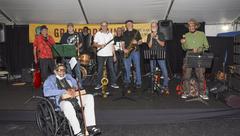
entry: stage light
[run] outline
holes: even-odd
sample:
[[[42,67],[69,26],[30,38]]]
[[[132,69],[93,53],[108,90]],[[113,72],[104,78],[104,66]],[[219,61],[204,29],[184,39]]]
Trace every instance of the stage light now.
[[[226,24],[222,26],[222,30],[224,31],[228,31],[230,29],[229,25]]]

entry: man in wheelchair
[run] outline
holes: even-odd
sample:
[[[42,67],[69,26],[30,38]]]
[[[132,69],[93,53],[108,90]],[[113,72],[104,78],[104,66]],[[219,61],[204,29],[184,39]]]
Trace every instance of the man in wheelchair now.
[[[71,75],[67,74],[66,73],[66,69],[64,65],[62,64],[58,64],[55,69],[54,72],[55,74],[48,77],[44,83],[43,88],[43,92],[45,97],[54,97],[56,106],[60,108],[63,112],[65,116],[68,120],[73,129],[74,135],[79,136],[83,136],[83,132],[82,132],[80,127],[80,123],[77,117],[77,114],[75,109],[79,109],[81,105],[83,105],[84,109],[85,120],[88,131],[91,135],[97,135],[101,133],[100,129],[96,127],[95,113],[94,106],[94,99],[93,95],[89,94],[82,95],[82,103],[83,104],[80,104],[80,100],[78,96],[77,97],[78,93],[74,91],[78,88],[77,83],[77,82]],[[82,91],[81,91],[81,95],[84,92]]]

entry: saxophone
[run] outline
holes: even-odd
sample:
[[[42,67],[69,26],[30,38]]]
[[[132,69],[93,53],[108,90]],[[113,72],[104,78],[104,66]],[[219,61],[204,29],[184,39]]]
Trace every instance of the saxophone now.
[[[129,51],[126,53],[124,53],[124,58],[128,58],[133,50],[136,49],[137,44],[133,44],[133,40],[137,38],[136,37],[138,33],[138,30],[134,35],[134,36],[131,41],[128,47],[126,49]]]
[[[107,73],[106,62],[105,60],[103,71],[103,76],[101,80],[102,88],[102,97],[105,98],[107,97],[107,92],[106,94],[107,90],[107,86],[109,81],[108,82]]]

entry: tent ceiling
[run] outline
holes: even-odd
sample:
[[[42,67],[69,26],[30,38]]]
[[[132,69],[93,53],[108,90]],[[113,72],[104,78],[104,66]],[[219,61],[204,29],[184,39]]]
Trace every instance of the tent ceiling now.
[[[174,4],[173,5],[172,10],[169,16],[169,18],[170,18],[176,22],[185,22],[190,18],[195,18],[200,21],[204,21],[208,23],[208,24],[225,23],[230,23],[236,18],[240,15],[240,9],[239,4],[240,6],[240,0],[175,0]]]
[[[42,23],[66,23],[70,22],[77,23],[86,23],[78,1],[79,0],[0,0],[0,9],[4,11],[11,19],[16,21],[17,24]],[[128,19],[132,19],[136,22],[148,22],[152,20],[159,20],[164,19],[166,12],[171,0],[81,0],[84,9],[89,23],[98,23],[104,20],[114,23],[121,23]],[[186,22],[190,18],[195,18],[200,21],[204,21],[208,24],[223,23],[228,23],[233,21],[236,17],[240,16],[240,0],[198,0],[200,1],[192,0],[175,0],[170,13],[169,18],[176,22]],[[0,22],[11,24],[5,17],[0,14]]]

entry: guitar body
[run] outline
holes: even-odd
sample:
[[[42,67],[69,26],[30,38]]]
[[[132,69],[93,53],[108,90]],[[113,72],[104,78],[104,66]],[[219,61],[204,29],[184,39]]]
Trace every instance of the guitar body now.
[[[128,58],[133,51],[135,50],[137,45],[136,44],[132,44],[127,47],[128,53],[124,53],[124,58]]]

